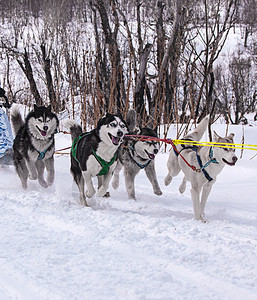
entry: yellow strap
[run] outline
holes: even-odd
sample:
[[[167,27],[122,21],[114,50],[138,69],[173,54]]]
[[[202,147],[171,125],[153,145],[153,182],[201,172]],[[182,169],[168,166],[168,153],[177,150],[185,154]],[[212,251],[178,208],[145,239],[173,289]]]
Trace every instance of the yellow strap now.
[[[231,148],[244,149],[253,150],[257,150],[257,145],[247,144],[237,144],[231,143],[207,142],[198,141],[184,140],[173,140],[173,143],[176,145],[181,144],[188,145],[186,144],[193,145],[201,146],[216,147]]]

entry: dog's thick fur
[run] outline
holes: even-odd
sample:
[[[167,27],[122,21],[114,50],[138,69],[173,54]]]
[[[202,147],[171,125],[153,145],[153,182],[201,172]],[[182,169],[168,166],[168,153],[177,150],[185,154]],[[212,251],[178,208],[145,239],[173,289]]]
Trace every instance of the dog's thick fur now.
[[[161,195],[162,193],[158,183],[155,168],[155,164],[154,159],[159,150],[159,143],[154,141],[137,141],[129,140],[123,143],[123,147],[120,148],[118,157],[119,157],[117,166],[114,172],[113,180],[112,185],[114,189],[117,189],[119,185],[119,173],[124,166],[125,184],[129,199],[136,199],[135,192],[135,183],[134,185],[135,178],[141,169],[145,169],[144,170],[147,176],[152,185],[154,193],[157,195]],[[147,136],[158,137],[155,131],[149,128],[143,128],[139,130],[136,129],[136,116],[134,110],[128,111],[126,122],[127,121],[129,128],[130,134],[142,135]]]
[[[84,190],[84,180],[87,186],[86,196],[89,198],[95,194],[95,190],[92,181],[92,177],[98,176],[98,188],[97,195],[101,197],[106,195],[110,180],[117,163],[117,152],[124,136],[128,131],[127,125],[120,114],[111,114],[107,113],[104,117],[99,120],[96,128],[83,136],[80,140],[75,141],[77,149],[75,156],[71,153],[71,172],[80,192],[80,200],[81,204],[87,206]],[[66,120],[64,124],[71,129],[72,142],[82,134],[82,127],[72,120]],[[105,175],[99,175],[102,169],[102,165],[94,154],[94,153],[106,162],[111,162],[115,157],[115,161],[109,166],[108,171]]]
[[[34,110],[28,114],[24,123],[18,105],[12,107],[11,112],[11,122],[15,137],[13,145],[13,158],[16,171],[20,178],[23,188],[27,189],[27,179],[35,180],[38,179],[39,184],[45,188],[52,185],[54,181],[55,172],[54,165],[54,156],[55,146],[54,135],[58,127],[59,123],[57,116],[51,111],[51,106],[46,107],[34,105]],[[47,180],[44,179],[44,171],[45,167],[47,171]]]
[[[182,156],[186,159],[188,163],[199,168],[198,160],[196,155],[196,151],[191,148],[188,145],[183,148],[182,144],[177,146],[177,150],[181,153],[181,155],[176,155],[172,148],[170,152],[167,164],[168,170],[168,174],[165,179],[165,185],[169,184],[174,176],[176,176],[182,170],[184,174],[183,180],[179,188],[180,193],[183,193],[186,189],[186,183],[188,180],[191,184],[191,196],[193,204],[194,215],[196,220],[200,220],[206,222],[204,218],[204,211],[207,199],[216,180],[217,175],[221,172],[225,165],[234,166],[237,160],[235,153],[235,149],[231,148],[216,147],[207,147],[205,146],[197,148],[197,152],[202,162],[203,166],[212,159],[217,161],[216,162],[212,162],[204,168],[212,180],[208,180],[202,171],[198,172],[193,171],[184,161],[181,157]],[[209,120],[209,115],[203,119],[192,133],[184,137],[185,140],[199,141],[202,137],[207,127]],[[214,132],[213,137],[213,142],[222,143],[233,143],[234,134],[231,133],[229,136],[223,138]],[[212,157],[210,157],[210,153],[212,153]],[[201,195],[201,202],[200,199],[200,193]]]

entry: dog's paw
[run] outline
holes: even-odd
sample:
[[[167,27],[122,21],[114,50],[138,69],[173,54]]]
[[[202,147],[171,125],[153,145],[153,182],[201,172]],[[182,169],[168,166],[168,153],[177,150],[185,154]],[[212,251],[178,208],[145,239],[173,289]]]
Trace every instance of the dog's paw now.
[[[47,182],[43,179],[38,179],[39,184],[43,187],[45,188],[49,187],[48,186]]]
[[[32,180],[37,180],[37,173],[29,173],[29,179]]]
[[[85,196],[81,197],[80,198],[81,205],[86,206],[88,206],[88,204],[87,204]]]
[[[110,197],[110,192],[107,191],[104,195],[103,197],[108,198]]]
[[[161,194],[162,196],[162,191],[159,189],[155,189],[154,192],[155,194],[160,196]]]
[[[87,190],[86,193],[86,197],[90,198],[95,194],[95,190],[90,190],[92,191]]]
[[[182,195],[185,191],[186,189],[186,184],[184,184],[182,183],[179,187],[179,191]]]
[[[115,190],[116,189],[119,187],[119,180],[116,180],[114,177],[114,180],[112,182],[112,186]]]
[[[48,177],[47,178],[47,182],[48,186],[52,186],[54,182],[54,177],[50,176]]]
[[[209,223],[208,220],[204,219],[201,215],[200,217],[195,220],[197,220],[203,223]]]
[[[165,185],[166,186],[167,186],[171,183],[172,179],[172,178],[173,177],[168,174],[165,179],[164,181]]]
[[[105,196],[107,192],[105,188],[101,187],[100,188],[97,193],[97,196],[100,197],[104,197]]]

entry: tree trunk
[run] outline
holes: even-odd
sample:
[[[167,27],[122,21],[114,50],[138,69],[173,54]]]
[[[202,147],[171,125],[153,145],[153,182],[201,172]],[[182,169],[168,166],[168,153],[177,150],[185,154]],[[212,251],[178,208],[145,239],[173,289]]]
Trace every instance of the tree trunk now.
[[[23,57],[24,61],[24,63],[18,59],[17,60],[18,63],[23,71],[29,82],[31,93],[33,94],[36,104],[40,106],[43,102],[38,91],[36,83],[34,79],[32,68],[28,57],[27,51],[25,48],[25,52]]]
[[[46,57],[46,54],[45,45],[42,44],[40,47],[41,47],[42,56],[44,65],[44,70],[46,78],[48,92],[51,105],[54,111],[58,113],[59,111],[58,103],[57,102],[56,95],[54,90],[52,77],[50,69],[51,69],[51,64],[50,59]]]

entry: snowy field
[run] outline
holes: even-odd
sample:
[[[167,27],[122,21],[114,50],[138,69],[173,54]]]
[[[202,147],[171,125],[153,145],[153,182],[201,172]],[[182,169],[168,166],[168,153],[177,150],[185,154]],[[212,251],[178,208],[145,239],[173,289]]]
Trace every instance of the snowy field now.
[[[153,195],[152,188],[142,170],[136,179],[136,189],[137,201],[128,200],[122,175],[120,189],[114,190],[110,187],[111,198],[99,198],[95,196],[89,200],[90,208],[81,206],[78,202],[78,195],[69,172],[69,156],[55,156],[56,170],[56,180],[54,186],[46,190],[40,187],[37,182],[30,181],[28,191],[23,191],[13,167],[0,170],[0,242],[0,300],[13,299],[31,300],[38,299],[88,299],[129,299],[136,300],[223,299],[244,300],[257,299],[257,157],[250,159],[257,153],[246,149],[235,167],[226,166],[220,174],[208,200],[205,213],[209,223],[205,224],[194,220],[189,185],[184,195],[179,195],[178,188],[183,174],[176,177],[167,188],[164,184],[164,179],[167,173],[166,164],[168,154],[163,151],[156,158],[156,168],[163,196]],[[252,126],[245,126],[245,144],[257,144],[257,123]],[[57,149],[70,146],[70,136],[59,133],[56,137]],[[236,142],[241,143],[242,126],[230,127],[230,132],[236,133]],[[218,124],[212,127],[222,136],[225,132],[225,125]],[[170,129],[169,137],[173,138],[174,127]],[[236,155],[240,157],[240,149]]]

